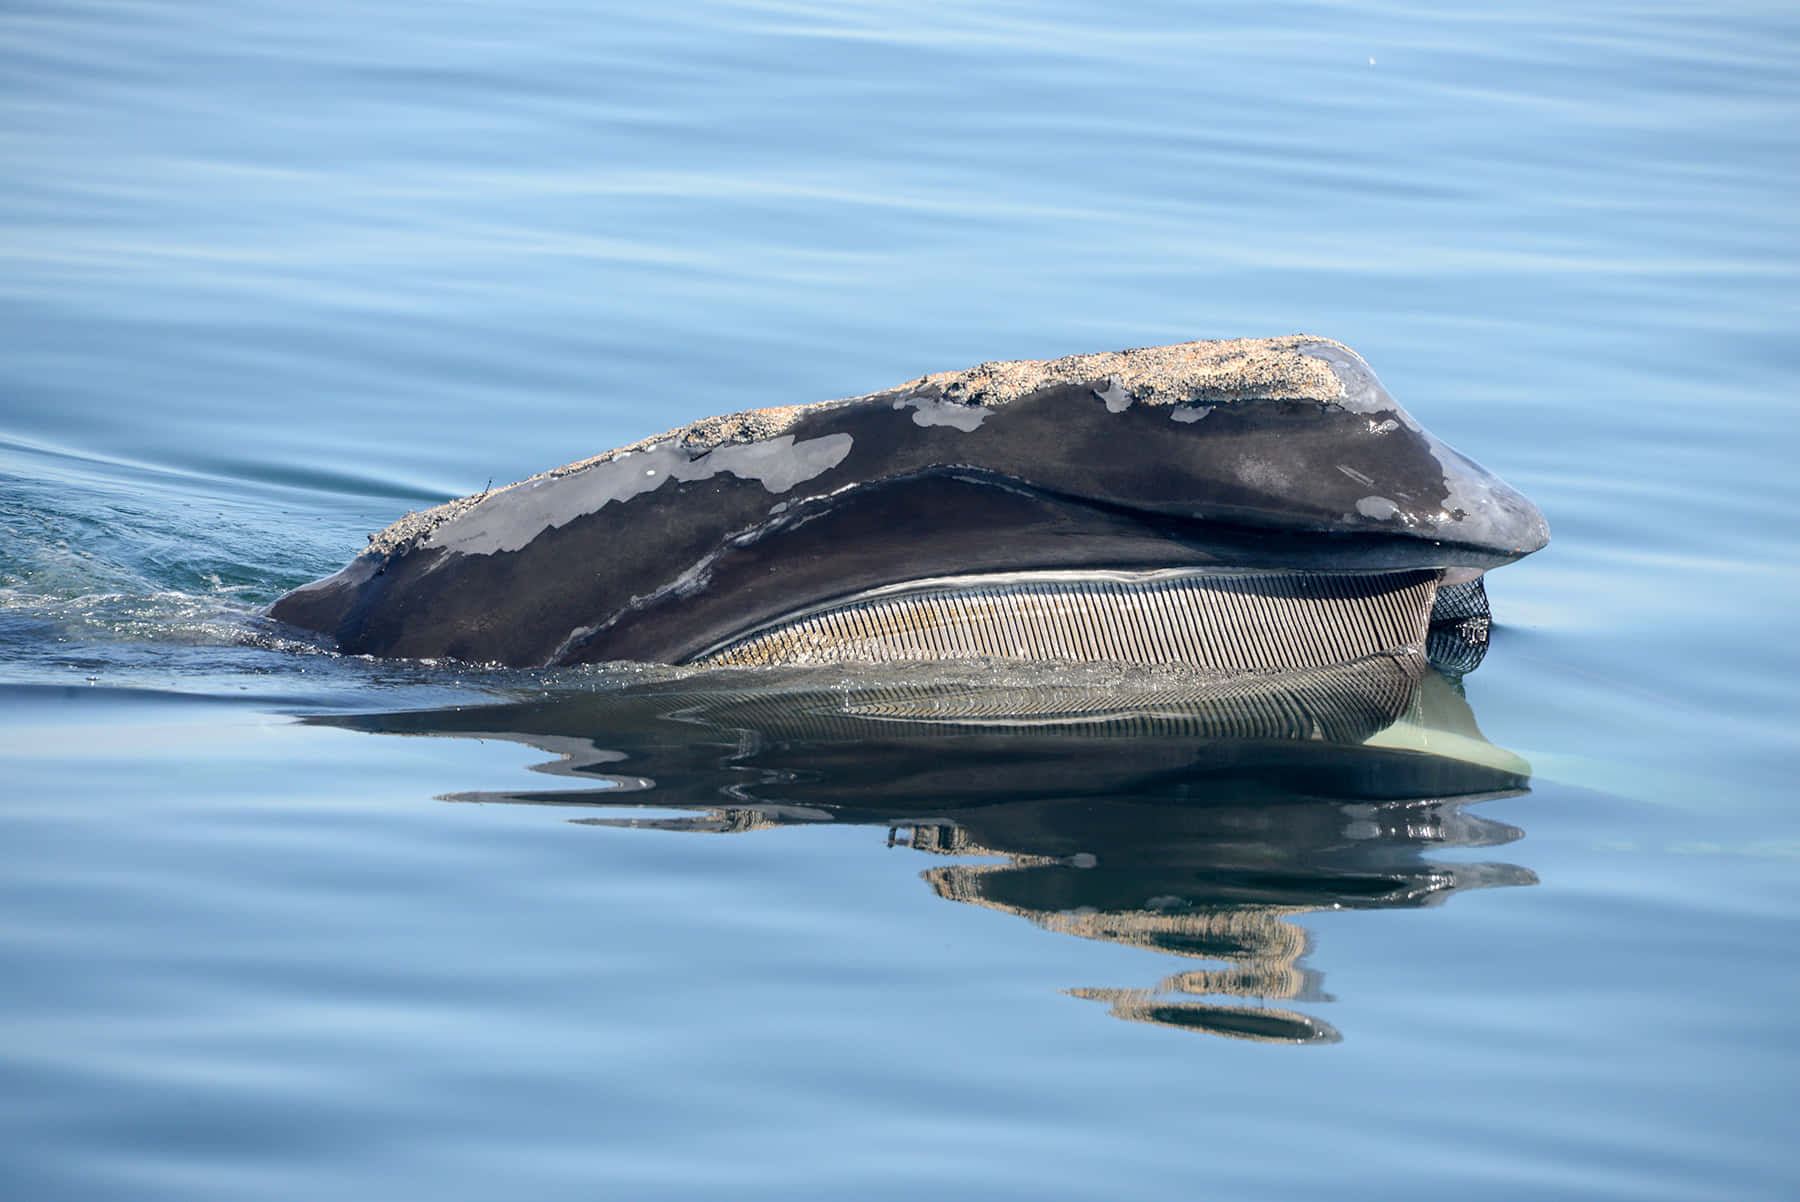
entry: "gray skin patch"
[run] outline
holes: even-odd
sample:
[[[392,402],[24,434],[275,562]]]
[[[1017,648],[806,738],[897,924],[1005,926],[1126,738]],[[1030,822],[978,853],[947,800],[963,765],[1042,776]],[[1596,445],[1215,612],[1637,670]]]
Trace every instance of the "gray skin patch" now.
[[[1342,394],[1335,402],[1343,408],[1356,413],[1368,415],[1386,415],[1386,419],[1397,419],[1416,432],[1423,432],[1423,428],[1392,398],[1366,363],[1357,353],[1338,343],[1320,340],[1301,344],[1295,349],[1327,364],[1342,388]]]
[[[1172,409],[1170,414],[1171,420],[1178,423],[1189,424],[1200,421],[1213,412],[1215,406],[1179,406]]]
[[[598,463],[568,477],[535,479],[490,497],[432,530],[424,544],[468,554],[489,554],[519,550],[547,529],[558,528],[608,505],[660,488],[671,478],[681,481],[703,480],[723,473],[760,482],[771,494],[780,494],[836,466],[849,454],[853,439],[845,432],[799,442],[790,434],[760,442],[722,445],[695,457],[671,442]]]
[[[948,426],[968,432],[976,430],[991,413],[991,409],[955,402],[948,402],[925,396],[912,396],[897,399],[892,406],[897,410],[909,407],[913,409],[912,420],[919,427]]]
[[[1327,365],[1342,387],[1342,396],[1335,403],[1345,409],[1369,417],[1369,434],[1381,437],[1403,427],[1420,437],[1440,470],[1444,497],[1440,511],[1424,523],[1436,537],[1477,545],[1505,546],[1517,555],[1536,550],[1547,543],[1550,534],[1544,516],[1521,495],[1474,462],[1426,431],[1386,390],[1364,360],[1347,346],[1327,340],[1301,341],[1294,349]],[[1387,499],[1376,496],[1358,502],[1357,511],[1373,518],[1364,504]]]
[[[1394,501],[1382,496],[1368,496],[1357,501],[1355,507],[1358,513],[1366,517],[1377,520],[1386,520],[1394,518],[1401,510]]]
[[[1269,459],[1244,456],[1234,467],[1238,478],[1251,486],[1273,495],[1279,495],[1292,489],[1293,481],[1291,473],[1282,465]]]
[[[1093,392],[1105,405],[1109,413],[1121,413],[1130,407],[1134,399],[1132,393],[1127,389],[1114,377],[1108,377],[1107,386],[1104,390],[1097,389]]]

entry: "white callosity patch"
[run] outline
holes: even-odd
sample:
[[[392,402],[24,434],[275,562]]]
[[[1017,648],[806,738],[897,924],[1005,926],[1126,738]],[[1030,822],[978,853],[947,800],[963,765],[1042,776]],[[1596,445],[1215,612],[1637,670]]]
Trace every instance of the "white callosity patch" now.
[[[968,432],[976,430],[994,410],[952,401],[944,401],[926,396],[910,396],[894,400],[893,409],[913,408],[912,421],[920,427],[949,426]]]
[[[782,494],[840,464],[852,448],[852,436],[841,432],[799,442],[790,434],[759,442],[722,445],[696,456],[670,442],[608,460],[569,475],[538,478],[491,496],[430,532],[425,544],[468,554],[488,554],[520,550],[546,529],[562,527],[575,519],[663,486],[667,480],[690,481],[707,479],[723,473],[759,482],[772,494]]]
[[[1133,394],[1115,377],[1108,377],[1105,389],[1094,389],[1094,394],[1103,402],[1109,413],[1121,413],[1130,407],[1134,399]]]

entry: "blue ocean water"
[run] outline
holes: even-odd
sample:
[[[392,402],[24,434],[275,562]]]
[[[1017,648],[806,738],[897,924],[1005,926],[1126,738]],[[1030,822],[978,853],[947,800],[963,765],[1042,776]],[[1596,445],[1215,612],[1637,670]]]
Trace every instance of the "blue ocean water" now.
[[[0,969],[0,1181],[22,1198],[635,1197],[1044,1196],[1787,1198],[1795,1191],[1800,822],[1791,807],[1800,550],[1791,395],[1800,365],[1800,14],[1787,5],[1192,5],[699,3],[683,6],[265,3],[9,3],[0,25]],[[1538,501],[1555,532],[1548,550],[1493,575],[1494,645],[1440,714],[1530,781],[1464,807],[1345,800],[1181,810],[1150,778],[1147,742],[1029,745],[990,748],[807,734],[804,760],[744,760],[710,727],[676,738],[633,708],[676,682],[647,669],[534,674],[344,659],[281,636],[256,615],[282,591],[335,569],[397,515],[715,413],[860,393],[980,361],[1300,330],[1349,342],[1419,419]],[[718,803],[746,765],[813,790],[780,819]],[[567,740],[595,707],[614,744]],[[961,827],[919,821],[954,802]]]

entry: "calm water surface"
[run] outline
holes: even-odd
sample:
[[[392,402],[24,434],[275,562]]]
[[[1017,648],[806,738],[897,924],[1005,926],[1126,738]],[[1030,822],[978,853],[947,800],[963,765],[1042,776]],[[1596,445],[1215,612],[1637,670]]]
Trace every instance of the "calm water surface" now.
[[[15,2],[0,28],[0,969],[0,1176],[9,1197],[215,1199],[786,1196],[1789,1198],[1800,1187],[1796,751],[1794,380],[1800,377],[1800,17],[1789,4],[1509,5],[1464,15],[1406,4],[1155,5],[698,3],[685,8]],[[1053,669],[1046,678],[697,677],[632,667],[541,674],[339,660],[255,617],[281,591],[334,569],[396,515],[721,411],[855,394],[976,361],[1299,330],[1357,346],[1419,419],[1539,501],[1556,541],[1490,582],[1498,627],[1486,663],[1460,685],[1427,674],[1392,715],[1312,749],[1212,737],[1175,711],[1082,728],[971,727],[938,719],[982,689],[1128,694],[1139,682]]]

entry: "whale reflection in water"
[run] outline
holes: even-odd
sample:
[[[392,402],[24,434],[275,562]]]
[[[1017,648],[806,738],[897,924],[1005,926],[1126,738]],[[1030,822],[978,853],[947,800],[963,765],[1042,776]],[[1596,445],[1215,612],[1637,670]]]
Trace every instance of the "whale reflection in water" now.
[[[537,769],[570,780],[568,789],[458,794],[444,800],[522,803],[609,811],[575,818],[577,824],[729,832],[822,822],[880,827],[889,843],[936,855],[999,857],[998,862],[938,864],[922,874],[937,895],[1018,915],[1048,930],[1167,952],[1198,963],[1148,988],[1071,988],[1123,1018],[1268,1042],[1329,1042],[1339,1037],[1323,1020],[1269,1002],[1326,1002],[1318,971],[1304,966],[1310,940],[1293,919],[1308,912],[1430,906],[1463,889],[1536,883],[1529,870],[1505,863],[1432,862],[1432,850],[1508,844],[1522,832],[1467,812],[1471,803],[1526,791],[1528,765],[1483,739],[1461,694],[1418,650],[1399,650],[1317,670],[1232,675],[1095,665],[859,670],[854,679],[799,669],[670,671],[663,678],[515,703],[308,720],[373,732],[517,740],[560,757]]]

